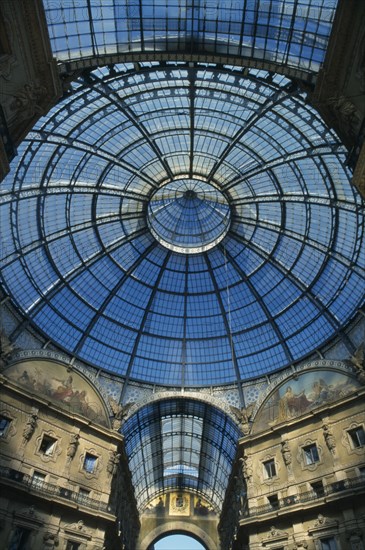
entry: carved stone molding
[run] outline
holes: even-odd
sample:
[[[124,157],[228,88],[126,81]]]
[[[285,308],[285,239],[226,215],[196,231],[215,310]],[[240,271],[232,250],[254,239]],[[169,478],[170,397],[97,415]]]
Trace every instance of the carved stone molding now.
[[[78,540],[83,539],[84,541],[91,540],[92,536],[90,530],[86,528],[83,521],[79,519],[79,521],[66,525],[64,528],[65,533],[70,534],[76,537]]]
[[[274,526],[270,526],[270,532],[267,537],[261,539],[261,542],[264,547],[267,546],[271,548],[273,547],[273,543],[281,543],[281,548],[284,543],[284,541],[287,541],[289,536],[288,532],[278,529]]]
[[[317,538],[325,534],[336,534],[338,529],[338,520],[326,517],[322,514],[318,514],[317,518],[314,522],[314,526],[308,529],[308,533]]]

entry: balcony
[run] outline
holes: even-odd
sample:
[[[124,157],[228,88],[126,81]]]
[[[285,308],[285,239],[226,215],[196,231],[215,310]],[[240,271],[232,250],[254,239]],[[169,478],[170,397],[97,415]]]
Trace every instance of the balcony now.
[[[72,491],[64,487],[62,487],[37,479],[35,479],[28,475],[10,468],[4,467],[0,467],[0,479],[4,480],[8,480],[25,490],[55,499],[66,500],[89,509],[110,514],[115,514],[115,509],[112,505],[89,498],[77,492]]]
[[[343,480],[324,486],[323,487],[320,493],[313,490],[295,495],[288,496],[283,499],[279,499],[275,501],[275,506],[271,503],[260,506],[250,507],[252,508],[245,507],[241,514],[241,520],[248,518],[252,518],[263,514],[275,512],[279,510],[287,509],[295,505],[311,502],[319,501],[332,495],[342,494],[348,491],[348,495],[352,495],[356,492],[362,492],[365,488],[365,476]]]

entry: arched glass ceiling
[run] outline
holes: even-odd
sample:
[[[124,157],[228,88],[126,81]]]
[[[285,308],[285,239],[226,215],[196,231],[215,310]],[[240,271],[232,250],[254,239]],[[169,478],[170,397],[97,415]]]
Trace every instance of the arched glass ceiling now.
[[[124,425],[125,447],[127,454],[138,506],[141,512],[154,497],[169,490],[187,489],[202,495],[207,499],[218,512],[221,508],[236,451],[236,446],[240,433],[236,424],[220,410],[205,403],[183,398],[157,402],[147,405],[129,418]]]
[[[190,178],[174,179],[174,180],[158,189],[149,200],[147,218],[149,228],[157,240],[166,247],[177,252],[188,253],[199,253],[210,249],[217,245],[226,235],[230,225],[230,208],[228,202],[220,191],[208,183]]]
[[[54,54],[60,61],[70,61],[82,58],[98,58],[120,54],[142,53],[146,55],[154,53],[157,59],[163,52],[182,56],[192,54],[221,56],[235,58],[248,58],[316,72],[323,61],[338,0],[197,0],[193,2],[186,0],[69,0],[65,1],[43,0]]]
[[[78,359],[135,380],[178,386],[223,384],[257,377],[298,361],[338,334],[364,302],[365,279],[364,204],[349,182],[344,148],[307,103],[305,97],[286,78],[265,73],[198,66],[146,64],[135,69],[132,65],[106,68],[82,75],[71,91],[46,117],[42,118],[22,144],[10,174],[2,184],[1,211],[2,235],[7,236],[0,263],[2,284],[28,320],[54,342]],[[159,242],[150,230],[147,217],[157,191],[180,180],[197,180],[216,189],[230,207],[230,226],[223,240],[208,250],[195,254],[175,252]],[[171,229],[176,230],[176,218],[172,218]]]

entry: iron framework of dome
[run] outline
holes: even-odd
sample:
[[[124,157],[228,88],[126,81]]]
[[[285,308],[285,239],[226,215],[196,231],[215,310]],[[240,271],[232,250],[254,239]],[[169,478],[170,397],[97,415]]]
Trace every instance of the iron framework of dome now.
[[[350,174],[345,166],[345,150],[333,132],[329,131],[299,89],[288,78],[263,71],[203,64],[146,62],[111,66],[83,72],[64,99],[46,116],[42,118],[23,142],[11,173],[2,184],[1,222],[3,234],[9,235],[1,260],[1,282],[27,320],[68,353],[89,364],[112,371],[128,379],[175,386],[199,386],[230,383],[257,377],[291,365],[339,334],[365,300],[363,202],[349,182]],[[188,217],[190,235],[199,235],[201,251],[172,250],[150,229],[156,219],[156,199],[162,191],[165,201],[162,208],[163,231],[171,231],[169,238],[175,247],[177,235]],[[216,217],[193,215],[190,205],[198,199],[206,210],[213,200],[196,196],[192,184],[213,191]],[[184,214],[171,207],[168,189],[183,186]]]

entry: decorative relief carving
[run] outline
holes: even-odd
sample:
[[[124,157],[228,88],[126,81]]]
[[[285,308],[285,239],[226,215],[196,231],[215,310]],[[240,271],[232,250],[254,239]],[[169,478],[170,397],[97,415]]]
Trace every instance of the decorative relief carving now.
[[[11,354],[15,351],[15,347],[3,330],[1,330],[0,333],[0,368],[4,367],[7,363],[10,358]]]
[[[43,109],[40,104],[47,93],[46,87],[32,82],[28,83],[30,84],[25,84],[22,89],[15,94],[13,100],[10,104],[10,111],[15,112],[18,121],[30,119],[37,115],[40,116],[43,114]]]
[[[36,512],[34,504],[30,506],[26,507],[15,512],[15,517],[20,517],[25,520],[30,521],[33,526],[36,524],[40,525],[44,523],[43,522],[41,518],[37,512]]]
[[[59,539],[57,534],[55,533],[46,532],[43,537],[43,539],[44,549],[48,550],[52,550],[59,545]]]
[[[90,530],[86,528],[83,521],[79,520],[80,521],[70,524],[66,525],[64,529],[66,533],[71,533],[78,536],[79,537],[90,540],[92,538]]]
[[[38,409],[33,408],[27,419],[26,424],[23,430],[23,445],[25,445],[31,438],[35,430],[37,425],[38,415]]]
[[[244,454],[242,458],[239,459],[243,479],[245,480],[247,484],[251,484],[253,475],[253,467],[252,460],[250,456]]]
[[[328,448],[332,454],[335,454],[336,446],[336,441],[334,436],[332,430],[328,424],[324,424],[323,427],[323,433],[326,444]]]
[[[340,132],[341,132],[352,137],[356,136],[361,123],[361,119],[355,106],[348,98],[341,94],[339,94],[333,97],[332,97],[327,100],[329,106],[332,107],[332,111],[338,123]]]
[[[169,501],[169,515],[188,516],[190,515],[190,495],[186,494],[175,493],[171,493]]]
[[[246,407],[239,408],[230,406],[231,411],[237,420],[239,424],[241,430],[244,435],[248,435],[250,431],[251,426],[250,422],[254,408],[254,404],[251,404]]]
[[[109,455],[109,459],[106,467],[107,471],[111,476],[115,476],[117,472],[121,457],[121,454],[116,451],[110,451]]]
[[[288,532],[275,528],[277,527],[271,525],[269,535],[264,538],[261,541],[264,546],[269,545],[270,547],[273,542],[282,541],[284,542],[285,539],[288,539]]]
[[[364,354],[365,343],[362,343],[357,349],[354,355],[351,356],[349,361],[353,366],[355,368],[357,377],[359,381],[361,384],[365,384],[365,352]]]
[[[289,444],[287,440],[283,440],[281,443],[281,451],[285,465],[289,468],[291,465],[292,461],[292,457],[291,452],[289,446]]]
[[[313,527],[309,528],[308,531],[309,534],[313,534],[318,537],[321,536],[323,531],[327,534],[336,534],[338,527],[338,520],[329,518],[321,514],[318,514],[317,519],[314,523]]]
[[[114,430],[119,431],[128,417],[129,411],[134,404],[135,403],[129,403],[125,405],[121,405],[112,398],[110,398],[109,403],[113,413],[114,417],[112,421],[112,426]]]
[[[66,451],[67,459],[68,462],[71,462],[75,455],[79,444],[80,435],[78,434],[71,434],[69,444]]]

